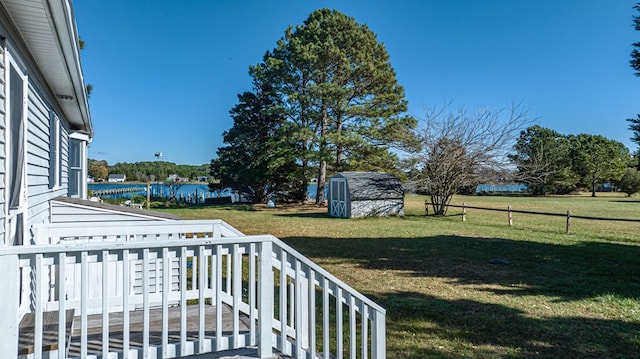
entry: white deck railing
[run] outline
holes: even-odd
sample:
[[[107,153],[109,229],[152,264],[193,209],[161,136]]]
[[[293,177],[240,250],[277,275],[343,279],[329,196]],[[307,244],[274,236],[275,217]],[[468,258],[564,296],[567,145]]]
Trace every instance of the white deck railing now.
[[[65,358],[69,355],[66,312],[74,308],[79,357],[126,358],[169,358],[236,348],[257,347],[260,357],[271,357],[274,348],[285,354],[300,358],[385,358],[385,310],[380,307],[273,236],[245,236],[222,221],[166,221],[145,223],[103,223],[81,227],[68,224],[56,224],[33,226],[34,241],[53,244],[0,248],[0,279],[6,300],[0,311],[5,318],[0,325],[0,345],[10,357],[16,357],[19,350],[18,339],[21,335],[18,323],[26,312],[34,316],[33,352],[24,356]],[[43,351],[43,317],[51,311],[58,312],[56,349]],[[131,340],[132,313],[142,311],[142,344]],[[101,334],[99,343],[89,342],[89,317],[97,314],[100,318]],[[197,305],[197,335],[187,334],[188,303]],[[118,345],[110,345],[113,339],[113,312],[122,315]],[[168,311],[170,307],[179,308],[179,328],[170,327]],[[150,312],[160,307],[160,327],[154,327]],[[161,343],[154,343],[149,340],[152,331],[160,333]],[[216,315],[205,315],[207,306],[214,306]],[[230,308],[230,314],[222,314],[225,307]],[[179,329],[178,335],[168,333]]]

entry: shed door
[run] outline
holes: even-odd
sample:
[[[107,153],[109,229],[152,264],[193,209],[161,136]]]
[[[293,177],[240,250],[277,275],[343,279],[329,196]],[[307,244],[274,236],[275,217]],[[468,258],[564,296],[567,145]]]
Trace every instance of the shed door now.
[[[330,200],[331,202],[331,215],[335,217],[347,217],[346,204],[346,179],[342,178],[334,178],[331,182]]]

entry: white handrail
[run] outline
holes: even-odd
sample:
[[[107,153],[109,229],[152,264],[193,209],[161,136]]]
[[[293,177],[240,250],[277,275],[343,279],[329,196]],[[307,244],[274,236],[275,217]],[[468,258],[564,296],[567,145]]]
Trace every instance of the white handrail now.
[[[273,268],[279,272],[279,285],[276,292],[280,299],[278,318],[274,317],[273,324],[275,335],[274,345],[280,352],[300,358],[316,358],[319,354],[324,358],[342,358],[344,349],[350,358],[360,357],[367,358],[385,358],[386,353],[385,332],[385,309],[369,299],[310,260],[277,238],[273,238]],[[318,341],[316,329],[316,315],[322,318],[320,327],[322,340]],[[292,290],[286,283],[293,283]],[[332,343],[330,339],[333,333],[335,338]],[[358,318],[362,325],[356,326]],[[322,353],[317,352],[322,346]]]
[[[285,354],[301,358],[332,357],[341,358],[344,350],[350,357],[385,358],[385,309],[358,292],[280,240],[270,235],[246,236],[221,220],[96,223],[85,227],[75,224],[46,224],[33,226],[32,232],[40,243],[55,243],[0,248],[0,268],[8,268],[23,281],[21,298],[7,301],[17,310],[32,312],[40,328],[35,330],[35,343],[42,343],[44,336],[42,331],[43,315],[47,310],[75,309],[80,355],[88,355],[88,318],[93,313],[122,313],[122,349],[110,348],[109,316],[102,316],[100,355],[109,356],[121,350],[119,356],[154,355],[165,357],[175,357],[256,345],[261,358],[271,356],[273,347]],[[143,311],[144,342],[139,348],[130,338],[131,313],[137,308]],[[160,332],[161,342],[150,343],[150,310],[154,305],[162,309],[161,327],[152,329]],[[187,300],[195,300],[198,313],[196,339],[187,335]],[[167,319],[169,306],[180,306],[179,340],[169,339],[170,326]],[[18,333],[0,323],[0,344],[12,344]],[[231,308],[231,326],[228,333],[221,332],[224,306]],[[66,331],[63,314],[58,319],[57,341],[64,341]],[[209,322],[205,314],[209,305],[215,306],[215,322]],[[59,350],[48,355],[65,357],[66,343],[58,343]],[[247,325],[248,332],[240,332],[241,317]],[[36,344],[35,357],[46,354]],[[211,327],[218,328],[211,338],[206,332]],[[14,286],[5,277],[0,283]]]
[[[384,314],[387,313],[385,309],[365,296],[361,294],[356,290],[324,269],[320,266],[304,256],[299,252],[276,237],[273,237],[274,247],[282,248],[286,252],[293,255],[296,259],[313,270],[318,274],[334,283],[344,290],[346,290],[357,298],[371,308]]]

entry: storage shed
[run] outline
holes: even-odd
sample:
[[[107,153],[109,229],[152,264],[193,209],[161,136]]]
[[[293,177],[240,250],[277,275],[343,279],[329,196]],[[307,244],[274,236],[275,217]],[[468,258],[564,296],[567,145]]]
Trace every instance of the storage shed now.
[[[395,215],[404,216],[404,192],[399,179],[389,173],[377,172],[341,172],[332,177],[329,182],[328,199],[328,210],[331,217],[350,218],[373,216],[390,216]]]

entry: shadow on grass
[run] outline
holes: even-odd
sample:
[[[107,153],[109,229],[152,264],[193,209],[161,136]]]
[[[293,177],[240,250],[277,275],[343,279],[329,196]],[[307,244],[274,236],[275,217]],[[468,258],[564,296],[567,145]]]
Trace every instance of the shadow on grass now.
[[[640,203],[640,200],[634,200],[628,199],[630,200],[615,200],[610,202],[621,203],[626,203],[635,204]]]
[[[518,310],[501,305],[467,300],[446,300],[421,293],[409,292],[395,292],[369,296],[387,308],[387,334],[392,335],[400,335],[408,333],[425,334],[435,337],[467,341],[472,345],[473,357],[564,358],[637,358],[640,352],[640,324],[614,320],[572,317],[533,318]],[[439,357],[446,358],[471,357],[468,355],[456,355],[432,348],[414,347],[408,348],[394,348],[412,357],[429,358]],[[437,324],[428,327],[429,334],[416,322],[427,322]]]
[[[285,238],[286,242],[314,260],[319,260],[352,262],[354,266],[374,271],[398,271],[398,276],[444,278],[448,284],[474,287],[466,290],[486,292],[506,299],[497,299],[497,303],[515,296],[531,296],[531,305],[544,305],[544,302],[563,302],[600,297],[604,298],[613,297],[631,301],[640,300],[640,246],[589,242],[582,242],[572,245],[559,245],[501,239],[453,236],[435,236],[422,238],[372,238],[340,239],[305,237],[301,238]],[[362,291],[369,297],[387,309],[387,332],[390,337],[406,337],[407,333],[431,332],[425,340],[464,341],[480,347],[465,354],[455,355],[445,349],[440,352],[432,345],[413,345],[407,349],[407,340],[400,340],[389,347],[396,357],[451,358],[470,357],[621,358],[640,358],[640,323],[627,320],[601,319],[601,315],[585,309],[584,317],[579,313],[558,314],[550,312],[549,316],[535,317],[507,305],[470,300],[442,299],[427,289],[423,292],[393,291],[381,283],[379,288]],[[607,309],[615,312],[615,306]]]
[[[327,213],[323,213],[308,211],[310,212],[302,212],[280,213],[275,215],[279,217],[300,218],[334,218],[337,220],[341,219],[339,218],[332,217]]]
[[[426,238],[384,238],[340,239],[308,237],[300,238],[285,238],[284,240],[307,256],[314,258],[340,258],[357,261],[362,268],[377,270],[399,270],[414,276],[447,278],[458,284],[495,284],[509,290],[487,289],[497,294],[524,295],[542,295],[556,297],[559,302],[608,295],[636,299],[640,298],[640,246],[592,242],[580,242],[574,245],[558,245],[502,239],[449,236],[435,236]],[[496,258],[509,264],[491,264]]]

